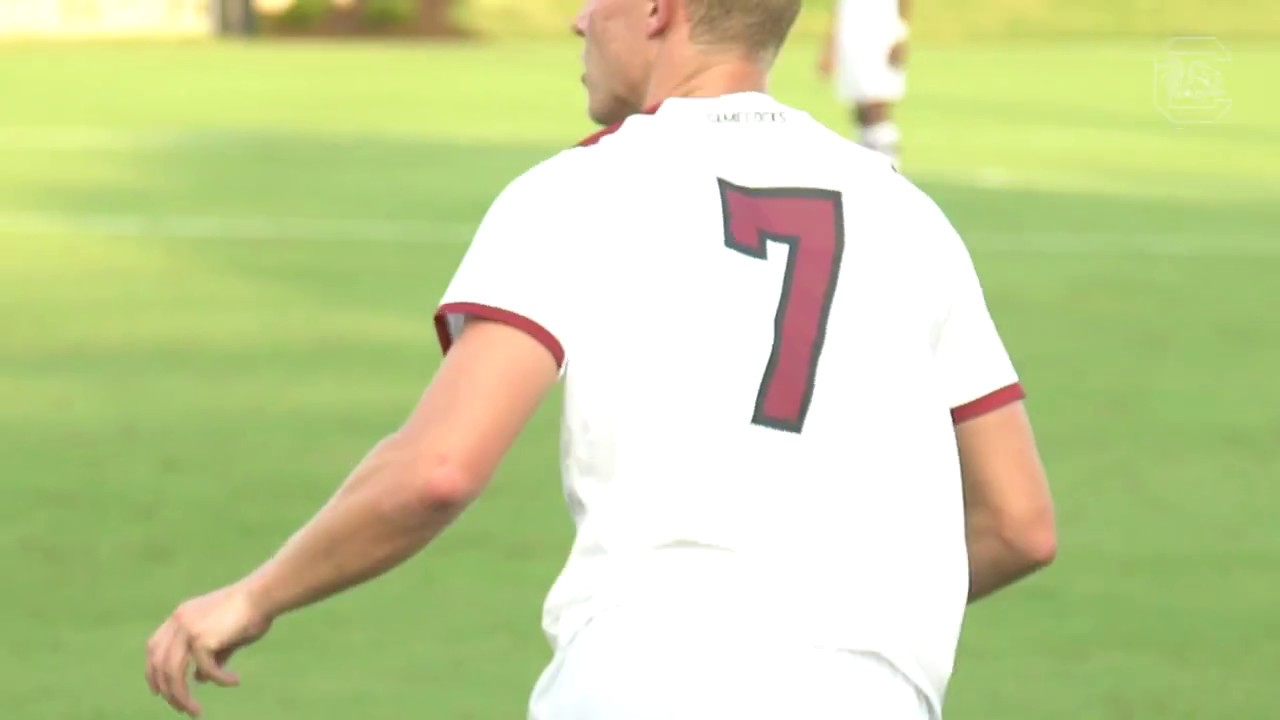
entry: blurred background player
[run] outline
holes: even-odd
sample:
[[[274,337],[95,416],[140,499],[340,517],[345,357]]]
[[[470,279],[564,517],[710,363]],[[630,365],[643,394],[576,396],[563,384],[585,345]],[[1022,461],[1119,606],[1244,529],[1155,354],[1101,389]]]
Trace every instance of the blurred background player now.
[[[892,116],[892,108],[903,98],[905,90],[909,0],[837,0],[830,30],[820,61],[820,70],[826,78],[834,75],[838,99],[850,108],[863,145],[888,156],[898,165],[901,133]]]

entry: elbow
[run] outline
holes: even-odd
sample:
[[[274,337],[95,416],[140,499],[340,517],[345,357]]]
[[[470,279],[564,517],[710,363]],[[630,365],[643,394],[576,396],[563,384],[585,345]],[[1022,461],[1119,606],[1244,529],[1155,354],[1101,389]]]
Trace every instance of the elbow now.
[[[483,490],[487,479],[467,470],[464,465],[447,453],[426,452],[405,444],[395,450],[397,470],[394,474],[394,491],[388,493],[384,500],[389,514],[415,517],[456,514],[473,502]]]
[[[432,513],[460,511],[476,499],[483,489],[485,482],[475,474],[468,472],[446,455],[438,455],[415,462],[414,470],[409,473],[406,491],[409,504]]]
[[[1029,572],[1049,566],[1056,559],[1058,550],[1058,540],[1055,520],[1050,510],[1006,524],[1002,534],[1004,543]]]

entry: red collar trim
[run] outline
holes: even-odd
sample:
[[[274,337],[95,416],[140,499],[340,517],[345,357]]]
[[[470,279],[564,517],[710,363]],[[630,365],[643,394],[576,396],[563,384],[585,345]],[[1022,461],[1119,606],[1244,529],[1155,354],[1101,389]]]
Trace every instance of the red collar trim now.
[[[585,147],[594,145],[604,138],[616,132],[621,126],[623,122],[619,122],[614,124],[604,127],[580,141],[577,145],[579,147]],[[662,103],[660,102],[642,110],[639,114],[645,114],[650,115],[656,113]]]

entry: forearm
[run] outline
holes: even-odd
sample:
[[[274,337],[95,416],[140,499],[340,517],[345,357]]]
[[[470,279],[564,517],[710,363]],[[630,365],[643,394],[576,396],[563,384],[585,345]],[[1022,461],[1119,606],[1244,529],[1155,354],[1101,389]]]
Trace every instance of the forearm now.
[[[909,21],[911,5],[911,0],[899,0],[898,5],[900,18],[905,22]]]
[[[970,580],[968,602],[973,603],[1013,583],[1036,570],[1036,565],[1029,564],[1021,554],[1014,551],[998,536],[982,535],[977,537],[971,537],[968,542]]]
[[[412,476],[414,463],[392,438],[379,444],[356,469],[328,503],[270,559],[244,581],[264,613],[273,617],[318,601],[384,573],[415,555],[442,531],[461,512],[463,503],[434,502],[414,487],[421,482]]]
[[[968,602],[972,603],[1008,586],[1050,564],[1057,550],[1052,540],[1047,540],[1034,533],[1017,533],[992,522],[970,518],[967,523],[967,545],[969,560],[970,584]]]

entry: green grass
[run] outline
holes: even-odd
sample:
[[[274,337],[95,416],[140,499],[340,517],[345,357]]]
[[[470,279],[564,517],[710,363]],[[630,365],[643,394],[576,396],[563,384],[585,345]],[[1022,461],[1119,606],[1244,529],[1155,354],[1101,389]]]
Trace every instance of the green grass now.
[[[319,505],[373,442],[403,419],[438,359],[429,316],[484,207],[510,177],[587,132],[571,44],[458,47],[293,44],[284,46],[149,45],[0,47],[0,458],[9,492],[0,507],[0,576],[6,578],[0,663],[6,717],[29,719],[168,717],[142,681],[143,642],[178,599],[234,578],[264,557]],[[1280,695],[1267,689],[1280,660],[1280,571],[1278,383],[1280,130],[1272,79],[1280,68],[1278,49],[1239,43],[1227,75],[1234,111],[1217,126],[1172,127],[1151,105],[1153,43],[1017,44],[916,49],[904,122],[907,172],[936,197],[969,240],[1008,344],[1023,374],[1060,507],[1061,562],[1035,579],[972,610],[948,707],[951,720],[1278,718]],[[282,623],[273,638],[239,660],[243,689],[202,693],[210,718],[520,718],[530,686],[548,656],[537,625],[542,598],[564,558],[571,532],[555,476],[555,407],[545,408],[486,497],[437,545],[393,577]],[[836,125],[844,120],[811,70],[816,48],[800,44],[785,56],[774,91]]]

